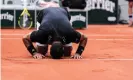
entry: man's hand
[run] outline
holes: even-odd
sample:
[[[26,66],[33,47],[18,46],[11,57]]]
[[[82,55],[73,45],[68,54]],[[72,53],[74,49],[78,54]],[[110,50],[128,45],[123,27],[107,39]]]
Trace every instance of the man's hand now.
[[[41,59],[45,57],[45,56],[39,53],[35,53],[33,56],[33,58],[37,59]]]
[[[71,58],[76,59],[82,59],[82,56],[76,53],[75,55],[71,56]]]

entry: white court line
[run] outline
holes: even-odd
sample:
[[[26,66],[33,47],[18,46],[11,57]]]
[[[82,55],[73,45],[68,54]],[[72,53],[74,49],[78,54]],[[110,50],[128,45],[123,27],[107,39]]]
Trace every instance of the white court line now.
[[[0,34],[1,35],[10,36],[14,36],[21,35],[19,36],[24,35],[26,34],[24,34]]]
[[[60,60],[73,61],[88,61],[92,60],[101,61],[133,61],[133,59],[60,59]],[[24,58],[3,58],[1,59],[8,60],[13,60],[26,61],[30,61],[28,60],[34,61],[32,60],[36,61],[34,60],[39,60],[43,61],[44,60],[44,61],[49,60],[55,60],[51,58],[47,59],[48,58],[45,59],[46,58],[42,59],[39,59],[27,58],[28,59]]]
[[[107,38],[103,39],[98,38],[94,39],[87,39],[90,40],[95,40],[99,41],[102,40],[107,41],[111,41],[116,40],[121,41],[125,40],[123,41],[128,40],[132,40],[133,42],[133,39],[118,39],[120,38],[112,39],[105,39]],[[0,38],[0,39],[5,40],[18,40],[23,38]]]
[[[109,35],[105,34],[107,35],[101,34],[85,34],[88,36],[130,36],[132,35],[121,35],[117,34],[119,35],[113,35],[115,34],[111,35]],[[2,36],[23,36],[27,34],[25,34],[0,34]],[[132,36],[132,37],[133,37],[133,36]]]

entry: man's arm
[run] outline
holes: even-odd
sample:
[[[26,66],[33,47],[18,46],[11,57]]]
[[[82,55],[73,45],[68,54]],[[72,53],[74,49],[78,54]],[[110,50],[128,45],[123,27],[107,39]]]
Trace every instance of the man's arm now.
[[[34,46],[33,45],[31,40],[30,39],[30,34],[28,34],[22,38],[22,40],[25,46],[30,53],[33,57],[33,58],[40,59],[44,57],[42,54],[38,53]]]
[[[87,41],[87,37],[85,35],[81,34],[81,36],[78,48],[76,52],[76,54],[77,54],[81,55],[84,50],[85,46],[86,48]]]
[[[78,47],[76,52],[74,56],[72,56],[72,58],[77,59],[81,59],[82,57],[81,56],[86,46],[87,42],[87,37],[85,35],[81,34],[81,35]]]

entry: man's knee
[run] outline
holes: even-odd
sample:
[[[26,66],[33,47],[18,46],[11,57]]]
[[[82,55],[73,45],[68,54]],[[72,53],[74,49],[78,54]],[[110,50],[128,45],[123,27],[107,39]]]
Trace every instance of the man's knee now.
[[[45,55],[46,55],[46,54],[48,51],[48,45],[46,44],[41,44],[37,42],[36,45],[37,52],[42,54]]]

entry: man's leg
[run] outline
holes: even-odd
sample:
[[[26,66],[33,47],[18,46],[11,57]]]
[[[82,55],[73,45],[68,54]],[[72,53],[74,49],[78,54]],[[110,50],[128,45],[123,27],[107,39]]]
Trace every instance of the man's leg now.
[[[37,52],[43,54],[45,56],[48,51],[48,44],[41,44],[37,42],[36,41],[36,46]]]
[[[71,56],[72,51],[73,47],[72,49],[72,43],[70,43],[65,45],[64,46],[64,57],[68,57]]]
[[[132,17],[133,19],[132,14],[133,1],[129,1],[128,5],[128,9],[129,19],[129,27],[132,27],[133,26],[133,22]]]

